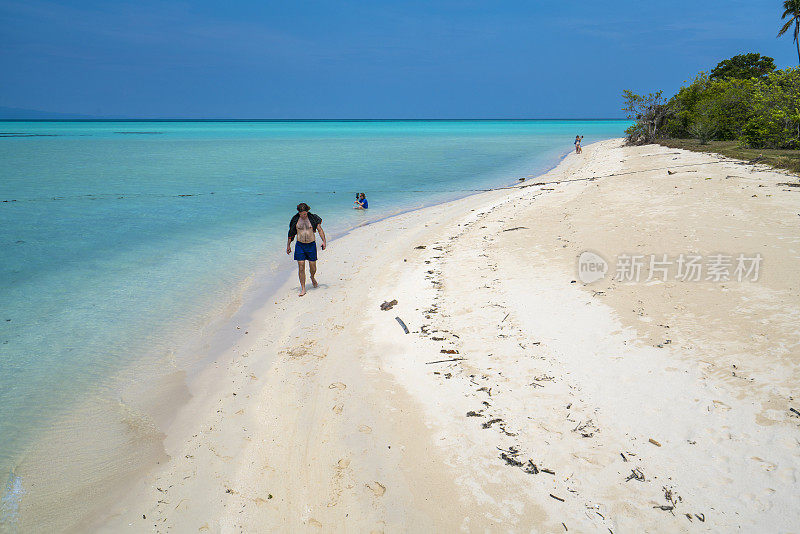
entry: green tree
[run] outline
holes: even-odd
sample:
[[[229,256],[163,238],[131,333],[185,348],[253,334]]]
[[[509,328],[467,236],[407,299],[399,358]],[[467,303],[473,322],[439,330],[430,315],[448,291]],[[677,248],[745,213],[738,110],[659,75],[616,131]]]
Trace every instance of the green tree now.
[[[627,131],[629,144],[642,144],[665,138],[697,138],[704,144],[711,140],[727,141],[738,140],[749,147],[779,149],[800,149],[800,67],[771,71],[763,76],[742,78],[734,77],[720,77],[712,79],[708,74],[701,73],[678,91],[668,102],[664,103],[661,94],[639,95],[626,90],[623,94],[626,105],[624,110],[635,122]]]
[[[800,0],[786,0],[783,2],[784,12],[781,17],[782,20],[787,19],[785,23],[780,30],[777,37],[784,35],[794,24],[793,39],[796,45],[798,56],[798,61],[800,65]]]
[[[698,106],[705,97],[711,83],[707,73],[700,72],[688,86],[681,87],[679,91],[670,99],[668,105],[672,112],[668,118],[664,128],[664,132],[667,137],[680,138],[692,137],[691,127],[696,115]]]
[[[777,69],[773,58],[756,53],[750,53],[733,56],[733,57],[722,61],[710,72],[709,79],[737,78],[740,79],[748,79],[761,77]],[[793,1],[800,2],[800,0],[790,0]]]
[[[800,67],[775,72],[753,87],[750,117],[742,129],[741,140],[748,146],[760,148],[780,148],[787,149],[800,148]]]
[[[669,115],[669,108],[666,101],[663,97],[663,91],[643,95],[639,95],[629,90],[624,90],[623,95],[625,106],[623,110],[628,118],[637,121],[626,130],[628,143],[633,144],[644,144],[654,142],[661,134],[660,130]]]
[[[715,119],[713,111],[709,109],[704,109],[698,112],[689,126],[689,131],[691,135],[699,140],[702,145],[708,144],[708,142],[714,138],[718,131],[717,123]]]

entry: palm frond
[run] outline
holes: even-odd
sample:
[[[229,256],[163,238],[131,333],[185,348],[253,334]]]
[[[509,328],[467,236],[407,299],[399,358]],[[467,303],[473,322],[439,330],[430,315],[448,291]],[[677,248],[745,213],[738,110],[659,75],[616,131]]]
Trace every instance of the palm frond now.
[[[783,2],[784,12],[781,16],[781,20],[788,17],[796,19],[800,17],[800,0],[786,0]]]

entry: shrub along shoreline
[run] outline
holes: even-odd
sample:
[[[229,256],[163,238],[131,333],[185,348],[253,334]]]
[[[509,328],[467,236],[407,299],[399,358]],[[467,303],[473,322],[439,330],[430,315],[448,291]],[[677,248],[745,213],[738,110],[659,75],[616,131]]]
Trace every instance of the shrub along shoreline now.
[[[667,101],[661,92],[641,95],[625,90],[623,94],[627,116],[636,122],[626,131],[629,144],[659,143],[675,147],[718,152],[741,159],[759,159],[760,162],[800,172],[800,67],[777,69],[772,58],[753,53],[736,56],[720,63],[709,73],[702,72]]]

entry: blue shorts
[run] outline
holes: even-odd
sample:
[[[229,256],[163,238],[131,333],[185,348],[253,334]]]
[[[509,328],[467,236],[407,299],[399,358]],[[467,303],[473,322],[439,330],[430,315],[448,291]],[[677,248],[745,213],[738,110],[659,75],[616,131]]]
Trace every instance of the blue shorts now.
[[[297,241],[295,246],[294,257],[295,261],[317,261],[317,253],[316,242],[314,241],[310,243],[302,243]]]

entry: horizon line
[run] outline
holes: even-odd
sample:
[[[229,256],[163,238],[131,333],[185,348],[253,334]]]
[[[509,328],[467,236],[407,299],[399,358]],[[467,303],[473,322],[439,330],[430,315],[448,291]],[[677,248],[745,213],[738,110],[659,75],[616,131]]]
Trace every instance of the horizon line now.
[[[608,117],[610,118],[296,118],[272,118],[268,119],[242,118],[75,118],[71,119],[63,118],[0,118],[0,122],[418,122],[422,121],[431,122],[452,122],[503,121],[507,122],[520,121],[623,121],[632,119]]]

